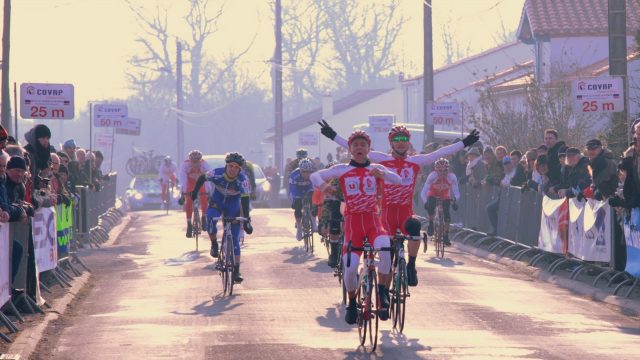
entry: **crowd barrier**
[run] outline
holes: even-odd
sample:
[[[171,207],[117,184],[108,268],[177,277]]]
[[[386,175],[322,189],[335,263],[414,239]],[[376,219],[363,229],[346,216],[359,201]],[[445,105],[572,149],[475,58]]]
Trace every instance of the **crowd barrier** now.
[[[20,330],[14,322],[24,323],[24,314],[43,313],[42,306],[49,307],[41,292],[51,293],[50,286],[70,287],[74,277],[81,275],[83,271],[91,271],[78,256],[77,251],[79,247],[98,247],[107,240],[109,231],[120,223],[124,215],[123,208],[115,209],[117,174],[112,174],[99,191],[90,190],[86,187],[78,186],[76,195],[68,205],[62,204],[52,207],[39,208],[28,222],[4,223],[0,224],[0,330],[3,325],[11,334]],[[0,338],[10,342],[12,340],[1,330]]]
[[[560,270],[569,270],[571,279],[577,279],[586,273],[598,273],[593,282],[594,286],[604,279],[615,295],[626,289],[626,297],[630,296],[635,288],[640,286],[640,209],[634,209],[631,217],[618,214],[605,202],[593,200],[581,201],[574,199],[552,199],[530,190],[524,191],[518,187],[503,188],[492,186],[475,187],[460,185],[461,198],[458,211],[451,211],[453,225],[452,240],[479,247],[483,247],[501,257],[507,256],[519,261],[527,261],[530,265],[545,267],[552,274]],[[498,200],[498,225],[494,236],[487,235],[493,230],[489,219],[487,205]],[[626,244],[626,266],[623,271],[614,270],[621,267],[620,260],[624,261],[624,247],[616,246],[616,233]],[[426,213],[421,204],[416,204],[417,213],[425,217]],[[617,218],[624,218],[624,228],[619,227]]]

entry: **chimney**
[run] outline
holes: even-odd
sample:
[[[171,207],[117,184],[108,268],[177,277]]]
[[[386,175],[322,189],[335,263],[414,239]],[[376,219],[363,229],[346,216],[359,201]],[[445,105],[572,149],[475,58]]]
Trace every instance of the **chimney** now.
[[[331,94],[327,94],[322,97],[322,115],[323,119],[327,120],[333,116],[333,99]]]

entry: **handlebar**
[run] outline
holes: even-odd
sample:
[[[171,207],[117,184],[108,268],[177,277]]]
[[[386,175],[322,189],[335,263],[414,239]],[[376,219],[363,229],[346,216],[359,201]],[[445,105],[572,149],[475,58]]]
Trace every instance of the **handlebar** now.
[[[243,217],[212,217],[214,218],[210,218],[215,221],[222,220],[224,221],[222,222],[235,222],[233,221],[240,222],[247,222],[248,220],[247,218]]]
[[[356,247],[352,246],[352,242],[350,240],[347,246],[347,255],[348,253],[347,261],[347,267],[350,267],[351,261],[351,259],[350,255],[352,251],[362,251],[366,252],[364,253],[378,251],[376,252],[385,251],[394,251],[394,247],[384,247],[377,249],[366,241],[365,242],[362,247]]]

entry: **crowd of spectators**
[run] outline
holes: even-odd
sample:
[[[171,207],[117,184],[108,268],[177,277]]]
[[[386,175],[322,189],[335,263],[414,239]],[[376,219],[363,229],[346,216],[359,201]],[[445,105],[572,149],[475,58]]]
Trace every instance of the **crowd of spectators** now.
[[[104,157],[100,151],[87,151],[77,147],[74,140],[69,140],[64,143],[63,150],[59,152],[50,144],[51,132],[47,125],[37,124],[25,134],[26,145],[22,146],[14,137],[10,136],[4,128],[0,125],[0,222],[27,222],[34,214],[36,209],[61,204],[70,204],[72,199],[77,196],[76,191],[76,185],[87,186],[96,191],[100,191],[102,181],[108,180],[108,176],[104,176],[100,169]],[[14,268],[18,264],[24,250],[19,242],[15,242],[13,248]]]

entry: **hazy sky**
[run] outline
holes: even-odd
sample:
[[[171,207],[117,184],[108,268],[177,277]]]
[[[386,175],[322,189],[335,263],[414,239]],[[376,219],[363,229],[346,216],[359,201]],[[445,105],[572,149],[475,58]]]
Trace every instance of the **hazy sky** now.
[[[141,31],[124,0],[19,0],[12,3],[11,54],[11,82],[30,82],[71,83],[75,85],[76,111],[86,107],[87,101],[126,97],[129,93],[125,75],[128,68],[127,60],[132,55],[140,52],[140,46],[134,41]],[[500,18],[504,19],[505,26],[509,31],[517,28],[524,0],[433,0],[434,18],[434,60],[436,67],[442,64],[444,59],[441,35],[443,24],[448,24],[463,48],[469,44],[472,54],[495,46],[495,35],[501,28]],[[219,31],[207,46],[208,55],[222,54],[246,47],[256,35],[254,46],[240,64],[249,68],[256,75],[262,75],[261,81],[266,85],[270,84],[268,66],[262,62],[270,58],[274,47],[272,17],[268,0],[228,0],[219,27]],[[402,12],[409,18],[398,44],[405,73],[415,75],[422,63],[422,0],[402,0]],[[184,13],[184,0],[158,0],[161,6],[170,9],[170,23],[178,24]],[[131,0],[153,9],[156,0]],[[216,5],[222,1],[211,0],[211,5]],[[212,12],[217,6],[211,6]]]

